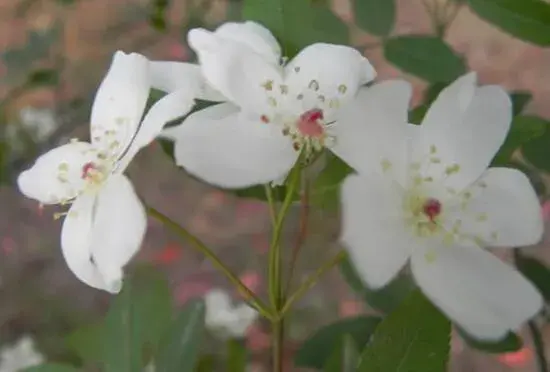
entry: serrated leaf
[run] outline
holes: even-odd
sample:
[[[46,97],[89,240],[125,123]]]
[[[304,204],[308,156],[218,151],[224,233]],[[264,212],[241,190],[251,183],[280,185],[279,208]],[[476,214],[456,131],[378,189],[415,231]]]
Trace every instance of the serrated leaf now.
[[[449,82],[454,80],[466,72],[466,66],[462,57],[458,55],[440,38],[431,36],[412,35],[410,36],[403,36],[389,39],[384,45],[384,54],[386,59],[397,67],[405,72],[415,75],[432,83],[441,82]]]
[[[363,29],[377,36],[385,36],[389,35],[393,28],[396,16],[396,5],[395,0],[353,0],[354,12],[357,25]]]
[[[415,287],[414,282],[404,275],[399,276],[393,280],[384,288],[377,290],[369,289],[361,279],[349,259],[347,255],[340,263],[340,271],[348,284],[353,289],[355,293],[363,298],[368,305],[384,313],[389,313],[399,306],[404,299],[408,296]]]
[[[375,329],[381,321],[381,318],[372,316],[360,316],[341,320],[330,324],[318,330],[303,343],[295,355],[295,365],[299,367],[307,367],[321,369],[325,366],[333,350],[338,348],[346,335],[350,335],[356,345],[361,349],[366,345]]]
[[[468,0],[470,7],[477,15],[508,33],[523,40],[542,46],[550,46],[550,4],[540,0]]]
[[[508,164],[512,156],[514,151],[530,141],[535,139],[543,135],[547,129],[548,123],[542,119],[532,116],[517,116],[513,119],[509,134],[504,143],[491,163],[492,166],[502,166]]]
[[[174,323],[163,337],[155,359],[156,372],[193,372],[198,359],[199,349],[204,331],[205,311],[205,305],[203,300],[195,300],[189,302],[180,313]]]
[[[371,341],[362,353],[357,372],[381,372],[385,371],[408,372],[443,372],[447,371],[450,349],[451,322],[436,308],[431,303],[420,291],[415,291],[393,312],[385,318],[377,328]]]
[[[530,280],[537,288],[543,296],[546,301],[550,303],[550,269],[545,265],[536,259],[519,254],[515,254],[515,260],[516,266],[526,278]]]
[[[79,372],[79,369],[69,365],[54,363],[48,363],[37,366],[35,366],[20,370],[20,372]]]
[[[523,343],[521,339],[513,332],[509,332],[507,336],[503,340],[496,342],[490,342],[483,340],[478,340],[470,336],[465,332],[459,328],[456,329],[464,341],[472,348],[483,351],[487,353],[506,353],[518,351],[523,347]]]
[[[531,164],[540,169],[546,171],[550,171],[550,122],[541,118],[531,119],[538,122],[545,127],[543,134],[532,140],[522,146],[522,152],[525,157]]]

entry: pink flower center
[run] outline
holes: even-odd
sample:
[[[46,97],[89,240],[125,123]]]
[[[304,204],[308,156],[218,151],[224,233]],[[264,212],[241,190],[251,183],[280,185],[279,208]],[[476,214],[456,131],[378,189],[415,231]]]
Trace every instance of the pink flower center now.
[[[426,201],[423,206],[423,213],[433,222],[435,218],[441,214],[442,206],[440,202],[436,199],[431,198],[427,200]]]
[[[82,173],[81,178],[83,179],[87,179],[93,176],[92,175],[92,174],[97,168],[96,164],[92,162],[87,162],[89,163],[84,164],[82,168]]]
[[[316,138],[321,138],[324,134],[324,128],[321,122],[324,118],[323,111],[319,109],[312,109],[307,111],[300,116],[297,126],[298,131],[304,136]]]

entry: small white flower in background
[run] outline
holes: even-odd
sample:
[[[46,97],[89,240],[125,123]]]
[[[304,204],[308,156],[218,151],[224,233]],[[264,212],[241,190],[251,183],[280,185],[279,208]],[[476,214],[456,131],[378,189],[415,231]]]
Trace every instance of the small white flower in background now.
[[[308,156],[327,147],[338,154],[340,150],[339,134],[348,128],[340,119],[341,108],[355,103],[356,95],[361,86],[375,78],[375,71],[367,59],[354,49],[348,46],[319,43],[308,46],[286,65],[281,65],[281,49],[273,35],[261,25],[253,22],[226,23],[213,32],[200,28],[191,30],[188,35],[189,44],[198,55],[201,71],[208,84],[202,83],[209,95],[219,92],[212,100],[227,101],[192,114],[179,126],[167,129],[162,135],[175,141],[176,163],[203,180],[222,187],[238,188],[278,180],[285,176],[295,163],[301,151]],[[168,62],[153,62],[153,84],[162,89],[170,91],[167,81],[191,78],[198,80],[191,64]]]
[[[63,224],[61,235],[61,248],[68,266],[81,281],[93,287],[115,293],[122,288],[123,268],[139,248],[146,228],[146,214],[129,180],[123,174],[129,163],[139,150],[151,142],[158,134],[166,122],[186,114],[195,103],[191,91],[180,90],[167,95],[157,102],[142,119],[150,89],[150,63],[143,55],[116,52],[110,68],[99,88],[93,104],[91,116],[91,142],[74,141],[54,149],[39,157],[33,166],[18,177],[18,185],[23,194],[44,204],[71,205]]]
[[[542,238],[543,226],[538,199],[526,176],[513,168],[487,168],[507,135],[511,121],[511,102],[507,94],[498,86],[477,87],[476,74],[472,73],[459,79],[442,92],[429,110],[420,127],[407,123],[407,111],[411,90],[406,82],[390,81],[373,86],[368,93],[372,96],[385,97],[373,105],[366,95],[364,106],[356,106],[353,115],[371,119],[355,122],[355,136],[347,138],[348,159],[357,172],[344,181],[342,198],[343,206],[343,226],[342,239],[356,268],[368,285],[377,289],[387,284],[410,259],[413,277],[421,289],[438,307],[470,334],[483,339],[497,339],[518,328],[542,308],[541,295],[521,274],[484,249],[488,247],[507,248],[534,244]]]
[[[35,348],[34,341],[30,336],[24,336],[11,346],[4,347],[0,352],[0,372],[18,372],[26,368],[38,365],[44,362],[45,360],[44,356]]]
[[[150,363],[145,367],[143,372],[155,372],[156,370],[154,363],[150,362],[152,363]]]
[[[249,326],[257,320],[258,316],[257,311],[248,306],[246,303],[241,303],[236,306],[232,304],[231,299],[227,293],[220,289],[214,289],[205,294],[206,314],[205,321],[206,327],[222,338],[240,338],[244,337],[246,331]]]

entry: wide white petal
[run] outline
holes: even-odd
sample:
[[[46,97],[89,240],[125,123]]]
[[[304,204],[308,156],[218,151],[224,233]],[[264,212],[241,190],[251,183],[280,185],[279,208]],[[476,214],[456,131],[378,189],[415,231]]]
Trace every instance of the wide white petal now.
[[[118,50],[114,56],[111,65],[96,94],[91,113],[91,138],[94,145],[102,147],[115,156],[125,149],[132,139],[139,125],[148,98],[150,86],[149,61],[142,55],[136,53],[126,54]]]
[[[341,239],[349,252],[350,258],[360,275],[370,287],[379,288],[385,285],[396,275],[406,262],[410,255],[411,250],[414,250],[419,243],[406,227],[402,215],[402,189],[392,181],[377,174],[371,174],[367,176],[351,175],[345,180],[342,187],[342,228]]]
[[[521,172],[515,169],[503,168],[489,168],[480,179],[460,194],[456,205],[450,206],[449,215],[453,216],[450,222],[454,224],[460,219],[460,233],[466,237],[472,238],[479,244],[497,247],[513,247],[530,245],[538,243],[542,237],[544,228],[541,208],[535,191],[526,176]]]
[[[140,248],[146,229],[146,213],[144,208],[137,196],[131,183],[124,175],[113,175],[98,195],[93,224],[93,232],[91,238],[91,251],[93,259],[106,284],[108,291],[117,292],[122,288],[123,269]]]
[[[250,186],[256,184],[267,183],[280,177],[290,170],[297,158],[297,152],[293,149],[291,141],[283,135],[278,127],[257,121],[252,121],[243,116],[234,105],[228,104],[220,104],[194,113],[179,126],[165,130],[162,136],[175,139],[175,156],[177,164],[184,167],[190,173],[208,182],[221,187],[236,188]]]
[[[273,109],[270,99],[278,88],[281,82],[281,67],[269,61],[245,44],[225,38],[204,29],[199,28],[191,30],[188,34],[188,42],[197,54],[203,74],[209,83],[231,101],[246,110],[252,112],[257,113],[259,117],[267,111]]]
[[[376,73],[369,61],[353,48],[347,46],[322,43],[317,43],[304,48],[285,68],[285,83],[288,87],[288,97],[292,99],[300,95],[305,109],[318,108],[323,109],[326,118],[330,120],[336,119],[333,114],[354,98],[359,87],[375,79]]]
[[[154,140],[161,132],[165,124],[172,120],[180,118],[188,114],[195,104],[194,98],[188,90],[184,89],[168,94],[153,105],[144,118],[135,137],[126,153],[124,155],[117,170],[122,173],[126,167],[139,150]]]
[[[543,303],[541,296],[533,286],[517,271],[510,267],[488,252],[476,247],[459,246],[441,248],[436,254],[428,259],[421,252],[412,255],[412,269],[414,277],[424,293],[444,312],[467,332],[479,339],[497,340],[506,335],[509,330],[517,330],[522,324],[540,311]]]
[[[269,30],[260,24],[252,21],[247,21],[245,22],[226,22],[215,30],[215,34],[227,39],[239,42],[245,45],[253,50],[271,63],[278,65],[281,57],[281,47]]]
[[[412,161],[422,165],[421,172],[423,177],[432,177],[436,183],[440,182],[446,188],[450,188],[455,191],[460,191],[477,179],[488,166],[496,153],[504,141],[510,126],[512,115],[510,98],[504,90],[497,86],[476,87],[475,75],[469,74],[457,81],[440,94],[432,106],[413,140],[413,148]]]
[[[158,89],[165,92],[170,93],[175,91],[184,89],[190,92],[195,98],[210,101],[225,101],[226,98],[210,86],[203,77],[200,67],[195,64],[181,62],[163,61],[152,61],[150,64],[151,84],[152,88]]]
[[[336,138],[335,145],[330,149],[359,172],[367,173],[374,172],[386,174],[404,185],[405,173],[405,167],[407,163],[408,136],[407,125],[408,107],[412,92],[410,84],[404,81],[393,80],[380,83],[368,88],[364,87],[360,89],[355,99],[344,109],[339,114],[339,119],[333,130]]]
[[[67,201],[73,198],[81,191],[85,184],[85,180],[82,177],[84,165],[97,160],[96,153],[92,151],[92,147],[89,143],[81,142],[73,142],[53,149],[37,158],[32,167],[20,174],[18,178],[18,186],[20,190],[25,196],[36,200],[44,204],[55,204]]]
[[[69,268],[80,281],[94,288],[115,292],[109,288],[105,282],[103,277],[95,264],[92,260],[91,243],[93,228],[94,210],[96,203],[96,196],[91,194],[84,194],[76,199],[72,205],[63,223],[61,234],[61,246],[63,255]]]

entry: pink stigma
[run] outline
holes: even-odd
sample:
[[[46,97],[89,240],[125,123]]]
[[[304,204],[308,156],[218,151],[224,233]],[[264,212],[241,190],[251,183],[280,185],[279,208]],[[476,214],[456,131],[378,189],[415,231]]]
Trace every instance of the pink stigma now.
[[[297,127],[301,134],[305,136],[317,138],[322,137],[324,133],[324,129],[322,125],[319,121],[324,119],[323,111],[319,109],[312,109],[307,111],[301,115],[297,125]]]
[[[88,178],[89,176],[89,172],[96,169],[96,167],[95,163],[91,162],[87,162],[89,163],[84,164],[82,168],[82,173],[81,178],[84,179]]]
[[[432,222],[441,213],[442,207],[441,203],[436,199],[429,199],[424,203],[423,208],[423,212]]]

